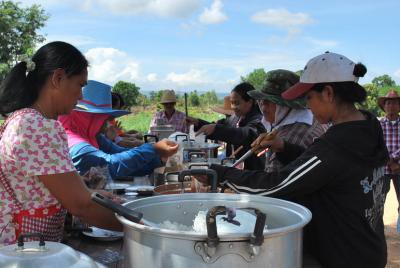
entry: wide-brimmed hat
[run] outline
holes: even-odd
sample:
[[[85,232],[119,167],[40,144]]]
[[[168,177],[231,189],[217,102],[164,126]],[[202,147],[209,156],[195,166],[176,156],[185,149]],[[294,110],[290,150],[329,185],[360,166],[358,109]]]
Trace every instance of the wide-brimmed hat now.
[[[286,70],[278,69],[267,72],[265,80],[263,85],[261,89],[249,91],[248,95],[255,99],[260,100],[267,100],[278,105],[285,106],[296,109],[300,109],[305,108],[305,103],[303,99],[290,100],[286,100],[281,97],[281,94],[286,90],[297,83],[299,81],[299,77],[296,73]]]
[[[211,109],[216,112],[221,114],[228,115],[233,115],[234,112],[231,107],[231,103],[230,96],[225,96],[223,100],[223,104],[222,108],[221,106],[212,107]]]
[[[92,80],[88,80],[87,84],[82,90],[83,99],[78,101],[75,110],[80,111],[91,113],[108,114],[114,117],[117,117],[131,113],[124,110],[116,110],[112,109],[112,105],[111,86],[97,81]]]
[[[160,102],[161,104],[168,103],[176,103],[177,101],[176,96],[174,90],[164,90],[164,91],[161,98]]]
[[[391,99],[396,99],[400,101],[400,97],[397,92],[393,89],[392,89],[384,96],[379,97],[377,101],[378,102],[378,106],[383,110],[384,110],[384,105],[386,100]]]
[[[308,61],[305,67],[298,83],[291,87],[282,94],[282,97],[287,100],[295,99],[302,96],[310,90],[315,84],[320,83],[349,82],[358,82],[359,77],[354,75],[354,71],[356,64],[345,56],[339,54],[328,52],[315,57]]]

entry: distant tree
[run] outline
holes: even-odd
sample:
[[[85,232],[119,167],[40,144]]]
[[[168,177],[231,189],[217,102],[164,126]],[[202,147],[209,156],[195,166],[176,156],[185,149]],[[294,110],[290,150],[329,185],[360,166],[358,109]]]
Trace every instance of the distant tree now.
[[[139,90],[140,88],[133,83],[123,81],[119,81],[113,86],[112,91],[120,94],[123,98],[126,106],[129,107],[138,104]]]
[[[11,68],[17,61],[18,55],[26,54],[26,55],[30,56],[34,53],[34,49],[37,44],[42,42],[45,40],[44,36],[38,34],[37,30],[43,27],[49,17],[39,5],[35,5],[25,8],[19,7],[20,3],[12,1],[0,1],[0,79],[1,82]]]
[[[263,86],[265,81],[266,75],[266,73],[264,69],[263,68],[259,68],[254,70],[246,76],[244,78],[242,75],[241,79],[243,82],[247,82],[253,85],[255,89],[261,89]]]
[[[146,95],[139,93],[138,97],[137,98],[137,104],[142,106],[144,110],[148,105],[149,107],[150,101],[150,100]]]
[[[192,92],[191,91],[188,97],[189,101],[189,103],[193,106],[200,106],[200,100],[199,95],[198,95],[196,90]]]
[[[372,84],[376,85],[378,87],[385,87],[389,86],[389,87],[393,86],[397,86],[396,85],[395,81],[388,75],[387,74],[380,76],[376,77],[372,80]]]
[[[209,91],[208,91],[200,95],[200,102],[201,104],[212,105],[218,103],[218,98],[216,92],[213,90]]]
[[[380,94],[379,88],[378,88],[376,84],[365,84],[367,85],[363,85],[367,92],[367,97],[364,103],[360,105],[360,107],[359,108],[370,111],[372,113],[376,116],[378,116],[378,117],[383,115],[383,112],[377,104],[377,100]]]
[[[299,70],[295,72],[299,77],[303,74],[304,70]]]
[[[160,102],[163,91],[161,90],[157,91],[151,91],[150,94],[149,98],[151,103],[158,103]]]

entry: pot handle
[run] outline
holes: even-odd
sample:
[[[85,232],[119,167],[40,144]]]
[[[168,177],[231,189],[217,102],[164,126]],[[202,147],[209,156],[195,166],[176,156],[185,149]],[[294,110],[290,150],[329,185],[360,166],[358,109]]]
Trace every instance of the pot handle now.
[[[142,218],[143,214],[139,212],[135,212],[111,200],[98,193],[94,192],[91,195],[91,199],[97,203],[111,210],[119,215],[124,217],[127,219],[136,223],[141,223]]]
[[[188,134],[179,134],[175,136],[175,141],[178,142],[178,137],[183,137],[185,138],[181,141],[187,141],[188,139]]]
[[[185,177],[187,176],[196,175],[206,175],[209,179],[211,182],[211,192],[216,193],[217,191],[217,172],[211,169],[187,169],[189,170],[184,170],[180,172],[178,179],[179,182],[183,182]]]
[[[216,215],[224,215],[229,212],[230,209],[224,206],[217,206],[208,210],[206,215],[207,235],[207,246],[210,248],[215,248],[219,242],[219,238],[217,232]],[[243,208],[241,209],[254,210],[256,215],[256,221],[253,233],[250,238],[250,248],[258,247],[262,245],[264,241],[264,236],[263,234],[266,221],[266,214],[255,208]]]
[[[190,163],[188,167],[189,171],[190,170],[194,167],[206,167],[207,169],[211,166],[207,163]]]
[[[157,135],[148,134],[145,134],[143,137],[145,143],[148,143],[149,138],[154,138],[155,140],[156,143],[157,141],[158,143],[159,139]]]
[[[44,237],[42,233],[27,233],[19,235],[17,242],[18,249],[23,249],[24,245],[24,238],[32,238],[34,237],[39,238],[39,247],[43,247],[45,246],[45,242]]]

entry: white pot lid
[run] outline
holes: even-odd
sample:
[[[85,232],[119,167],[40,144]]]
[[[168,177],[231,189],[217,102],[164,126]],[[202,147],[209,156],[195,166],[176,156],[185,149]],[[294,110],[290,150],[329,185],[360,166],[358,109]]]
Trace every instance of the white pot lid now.
[[[18,248],[17,244],[6,246],[0,248],[0,267],[4,268],[13,267],[35,268],[39,267],[44,268],[48,268],[79,267],[96,268],[105,267],[103,265],[96,262],[86,255],[68,246],[61,243],[46,241],[44,246],[40,247],[38,241],[34,241],[30,242],[24,242],[23,250]]]

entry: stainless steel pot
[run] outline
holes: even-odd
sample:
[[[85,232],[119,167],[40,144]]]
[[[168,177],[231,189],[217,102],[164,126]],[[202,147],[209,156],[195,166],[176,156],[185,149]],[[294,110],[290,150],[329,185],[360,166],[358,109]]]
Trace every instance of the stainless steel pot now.
[[[105,266],[94,261],[91,258],[84,254],[75,250],[68,246],[57,242],[44,241],[43,236],[39,234],[28,234],[26,235],[21,235],[18,240],[18,244],[11,245],[0,248],[0,267],[5,268],[17,268],[15,267],[34,268],[51,268],[58,267],[56,268],[71,267],[94,268],[105,268]],[[41,241],[25,242],[23,240],[28,237],[39,237]]]
[[[124,227],[124,267],[156,267],[171,268],[188,267],[192,268],[203,267],[211,268],[230,267],[263,267],[297,268],[302,266],[302,228],[311,220],[311,214],[309,210],[297,204],[282,200],[252,195],[235,195],[215,193],[200,194],[166,195],[146,198],[130,202],[123,205],[133,211],[143,213],[145,220],[159,224],[167,220],[188,226],[192,225],[194,219],[199,211],[209,210],[217,206],[224,206],[238,208],[245,208],[250,207],[266,214],[266,222],[268,229],[261,232],[261,236],[256,236],[251,233],[237,233],[219,235],[215,227],[215,233],[209,231],[207,235],[189,231],[179,231],[146,226],[131,221],[121,216],[116,216]]]

